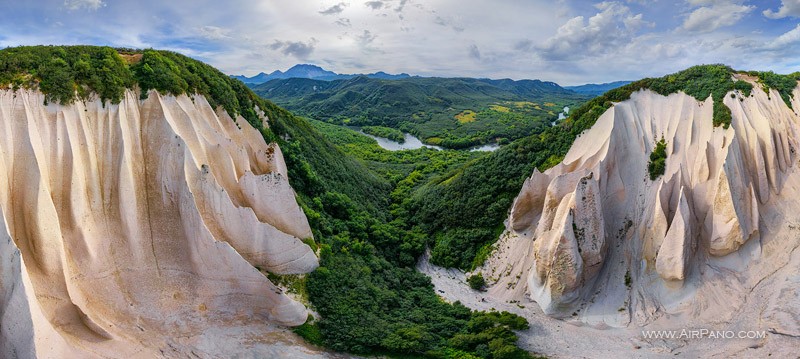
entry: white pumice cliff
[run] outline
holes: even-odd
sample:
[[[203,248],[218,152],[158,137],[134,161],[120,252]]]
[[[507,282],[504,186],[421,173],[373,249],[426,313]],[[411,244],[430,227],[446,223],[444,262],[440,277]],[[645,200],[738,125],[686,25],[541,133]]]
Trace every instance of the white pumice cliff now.
[[[233,120],[224,110],[214,111],[203,96],[163,96],[152,90],[145,101],[129,90],[118,105],[97,101],[79,102],[69,106],[45,105],[41,92],[4,90],[0,92],[0,326],[0,358],[91,358],[212,357],[236,353],[241,342],[292,344],[295,339],[269,332],[281,326],[303,324],[308,314],[304,306],[285,295],[256,268],[277,274],[310,273],[319,264],[314,251],[301,241],[312,236],[307,220],[295,199],[279,147],[265,142],[260,133],[240,117]],[[276,356],[291,355],[292,351],[275,350]]]
[[[800,115],[785,104],[776,90],[765,91],[752,77],[736,76],[755,85],[750,97],[734,91],[725,96],[724,104],[732,110],[732,125],[728,128],[712,126],[712,100],[699,101],[681,92],[664,97],[646,89],[632,94],[630,99],[613,105],[598,119],[594,126],[578,137],[561,163],[543,172],[536,171],[527,179],[511,210],[506,231],[496,245],[495,252],[480,270],[492,282],[487,295],[513,304],[533,300],[548,315],[597,328],[636,328],[669,329],[698,327],[731,330],[737,329],[774,331],[773,337],[797,338],[800,334],[800,279],[797,275],[800,261],[800,179],[799,166]],[[647,169],[650,154],[661,137],[667,142],[666,172],[652,182]],[[792,107],[800,110],[800,87],[793,91]],[[710,346],[699,351],[706,354],[720,351]]]

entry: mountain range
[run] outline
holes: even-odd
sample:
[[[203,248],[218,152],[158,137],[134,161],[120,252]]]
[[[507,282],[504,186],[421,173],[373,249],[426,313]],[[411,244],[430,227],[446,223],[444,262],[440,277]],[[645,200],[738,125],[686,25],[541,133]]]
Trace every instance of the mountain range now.
[[[618,88],[631,83],[631,81],[615,81],[615,82],[596,84],[588,84],[573,86],[565,86],[564,88],[580,93],[584,94],[597,96],[602,94],[613,89]]]
[[[418,76],[412,76],[406,73],[394,74],[390,74],[382,71],[366,74],[339,74],[335,72],[327,70],[319,66],[311,64],[297,64],[285,71],[276,70],[268,74],[263,72],[251,77],[240,75],[231,75],[232,78],[237,79],[247,84],[262,84],[277,79],[287,79],[298,78],[325,81],[346,80],[362,76],[373,79],[392,80],[405,79]],[[616,81],[614,82],[596,84],[592,83],[588,84],[572,86],[563,86],[563,88],[569,90],[582,94],[596,96],[616,88],[629,84],[632,81]],[[497,80],[483,79],[478,79],[488,83],[527,83],[524,81],[539,81],[537,80],[522,80],[516,81],[508,79]]]
[[[248,84],[258,84],[267,82],[274,79],[302,78],[329,81],[335,80],[348,79],[360,76],[365,76],[369,78],[382,79],[402,79],[412,77],[407,73],[395,74],[389,74],[383,71],[367,74],[338,74],[334,72],[326,70],[318,66],[309,64],[297,64],[284,72],[279,70],[274,71],[268,74],[263,72],[251,77],[240,75],[233,75],[232,77]]]

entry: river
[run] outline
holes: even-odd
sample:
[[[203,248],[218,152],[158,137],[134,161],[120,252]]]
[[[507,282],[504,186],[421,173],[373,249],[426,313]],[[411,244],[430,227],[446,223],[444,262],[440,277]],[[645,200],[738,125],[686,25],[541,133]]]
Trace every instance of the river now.
[[[354,127],[350,127],[360,133],[376,140],[380,147],[390,151],[409,150],[418,149],[424,147],[430,148],[438,150],[443,150],[443,147],[425,144],[419,139],[408,133],[404,133],[405,139],[404,143],[397,142],[384,138],[365,133],[358,128]],[[494,151],[500,148],[500,146],[496,144],[485,144],[487,145],[478,146],[468,149],[471,151],[478,151],[489,152]]]

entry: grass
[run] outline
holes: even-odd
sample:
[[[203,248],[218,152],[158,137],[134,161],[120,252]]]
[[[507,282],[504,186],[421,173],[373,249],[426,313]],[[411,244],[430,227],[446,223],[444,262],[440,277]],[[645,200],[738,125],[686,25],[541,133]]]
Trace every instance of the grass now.
[[[527,107],[532,107],[537,106],[537,104],[529,101],[506,101],[505,103],[513,106],[520,109]]]
[[[380,126],[365,126],[360,129],[365,133],[370,134],[374,136],[385,138],[400,143],[405,143],[405,136],[402,131],[396,129]]]
[[[505,113],[509,113],[512,111],[507,107],[499,105],[490,105],[490,109],[494,111]]]
[[[460,123],[463,124],[468,123],[475,122],[477,114],[472,110],[465,110],[455,115],[455,119]]]

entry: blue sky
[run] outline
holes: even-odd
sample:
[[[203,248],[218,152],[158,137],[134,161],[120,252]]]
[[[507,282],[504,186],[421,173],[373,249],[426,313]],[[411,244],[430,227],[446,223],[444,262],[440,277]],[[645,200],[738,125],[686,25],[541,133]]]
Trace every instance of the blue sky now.
[[[218,1],[198,0],[62,0],[18,1],[0,0],[0,47],[40,44],[92,44],[142,48],[147,47],[175,50],[207,62],[228,73],[252,75],[262,71],[284,70],[297,63],[312,63],[340,73],[399,72],[430,76],[459,76],[550,80],[566,85],[658,76],[701,63],[725,63],[742,70],[771,70],[784,73],[800,70],[800,0],[629,0],[607,1],[566,0],[505,0],[483,1],[461,0],[281,0],[265,1],[243,0]]]

